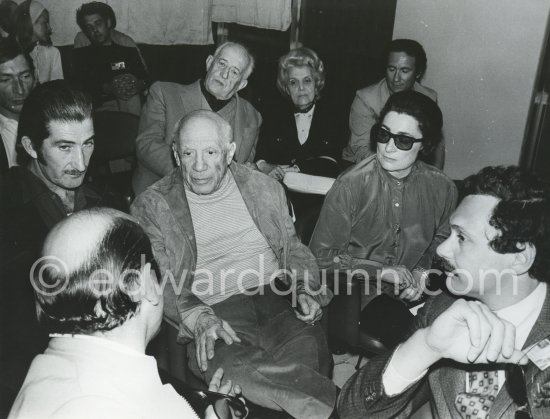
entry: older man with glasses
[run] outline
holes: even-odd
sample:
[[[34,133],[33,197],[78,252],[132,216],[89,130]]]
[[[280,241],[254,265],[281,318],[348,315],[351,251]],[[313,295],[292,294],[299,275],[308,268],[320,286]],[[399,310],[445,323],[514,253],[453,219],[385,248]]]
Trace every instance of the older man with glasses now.
[[[196,110],[213,110],[231,125],[236,146],[234,160],[239,163],[252,163],[254,160],[259,131],[262,119],[258,111],[247,101],[239,96],[238,92],[246,87],[250,76],[254,68],[254,58],[243,45],[233,42],[226,42],[218,47],[214,53],[206,59],[206,76],[189,85],[181,85],[176,83],[156,82],[151,87],[146,104],[142,112],[136,146],[138,165],[133,178],[133,187],[136,195],[144,191],[147,187],[168,174],[176,167],[172,154],[171,147],[177,123],[182,117]]]

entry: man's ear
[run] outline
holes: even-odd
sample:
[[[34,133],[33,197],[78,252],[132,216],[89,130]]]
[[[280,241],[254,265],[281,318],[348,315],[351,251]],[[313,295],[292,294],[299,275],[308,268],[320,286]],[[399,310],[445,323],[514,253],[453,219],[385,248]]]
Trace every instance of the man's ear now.
[[[172,149],[175,160],[178,167],[181,166],[180,156],[179,155],[177,151],[177,148],[174,142],[172,145]]]
[[[236,151],[236,144],[235,142],[231,142],[228,147],[228,151],[226,157],[226,161],[228,165],[230,164],[233,159],[234,155]]]
[[[156,275],[151,268],[151,263],[147,263],[141,270],[139,279],[140,283],[137,290],[134,292],[129,293],[129,295],[134,302],[139,302],[144,299],[150,302],[154,306],[158,305],[160,301],[160,297],[158,287],[155,286],[156,279]]]
[[[25,150],[33,159],[37,159],[38,155],[33,146],[32,142],[29,137],[25,136],[21,139],[22,145]]]
[[[514,254],[514,259],[512,263],[512,268],[516,273],[517,275],[521,275],[527,273],[533,264],[536,256],[536,248],[532,244],[527,243],[523,244],[518,244],[524,249],[519,252]]]
[[[212,55],[209,55],[206,60],[206,70],[208,71],[210,68],[213,62],[214,58]]]
[[[107,27],[110,31],[111,30],[113,29],[113,25],[111,19],[109,18],[108,17],[106,21]]]
[[[243,89],[247,86],[248,80],[246,79],[247,80],[242,80],[240,83],[239,87],[237,91],[239,91]]]

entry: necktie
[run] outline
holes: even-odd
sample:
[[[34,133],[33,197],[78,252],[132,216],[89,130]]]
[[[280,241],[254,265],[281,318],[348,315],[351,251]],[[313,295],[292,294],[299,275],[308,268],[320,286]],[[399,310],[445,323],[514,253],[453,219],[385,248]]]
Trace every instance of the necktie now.
[[[498,384],[498,371],[484,371],[470,372],[468,377],[470,385],[468,392],[459,393],[455,401],[455,406],[463,419],[485,419],[488,415],[499,389]]]

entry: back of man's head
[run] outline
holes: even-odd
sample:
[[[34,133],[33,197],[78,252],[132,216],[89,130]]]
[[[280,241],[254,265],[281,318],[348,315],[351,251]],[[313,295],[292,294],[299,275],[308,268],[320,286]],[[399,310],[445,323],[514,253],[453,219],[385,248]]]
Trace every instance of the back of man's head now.
[[[386,63],[391,52],[402,52],[409,56],[415,58],[415,65],[417,78],[421,79],[425,72],[427,67],[427,59],[426,54],[421,44],[414,40],[408,39],[394,39],[387,46],[384,53]]]
[[[150,241],[141,227],[126,214],[108,208],[99,208],[76,213],[54,227],[47,237],[43,246],[42,257],[31,270],[32,284],[35,290],[39,320],[53,333],[90,334],[97,332],[107,332],[121,326],[139,312],[142,281],[141,275],[146,264],[150,263],[154,271],[158,274],[158,269],[153,258]]]
[[[37,86],[26,99],[20,115],[17,136],[18,163],[23,166],[27,166],[32,159],[22,146],[22,137],[28,137],[32,143],[34,149],[39,153],[42,143],[50,135],[49,126],[51,121],[70,122],[80,122],[92,117],[92,103],[90,97],[82,90],[66,80],[55,80]]]
[[[543,282],[550,282],[550,190],[549,185],[544,183],[534,175],[516,166],[495,166],[483,168],[480,172],[465,179],[464,184],[464,195],[485,195],[494,197],[499,200],[489,221],[490,225],[500,232],[489,244],[497,253],[517,253],[522,251],[527,244],[534,246],[536,253],[535,259],[529,271],[531,277]]]
[[[105,22],[110,21],[111,29],[114,29],[116,26],[116,16],[112,8],[107,4],[102,2],[96,1],[91,2],[82,4],[82,5],[78,10],[77,8],[76,17],[77,23],[82,31],[86,32],[84,17],[90,15],[97,14],[101,16],[105,21]]]

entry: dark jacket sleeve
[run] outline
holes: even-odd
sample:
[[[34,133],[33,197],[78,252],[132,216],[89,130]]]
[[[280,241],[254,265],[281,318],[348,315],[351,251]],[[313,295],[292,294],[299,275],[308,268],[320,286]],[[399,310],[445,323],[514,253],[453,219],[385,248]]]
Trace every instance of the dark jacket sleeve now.
[[[346,382],[339,396],[337,404],[340,417],[348,419],[369,417],[382,419],[398,417],[403,418],[409,418],[413,412],[430,399],[430,392],[428,378],[430,371],[420,380],[410,386],[401,393],[391,397],[386,395],[382,381],[384,373],[393,355],[393,352],[378,356],[372,359]],[[455,300],[445,293],[437,296],[430,298],[419,312],[409,333],[409,337],[417,331],[426,327]],[[437,363],[431,369],[437,368]]]

